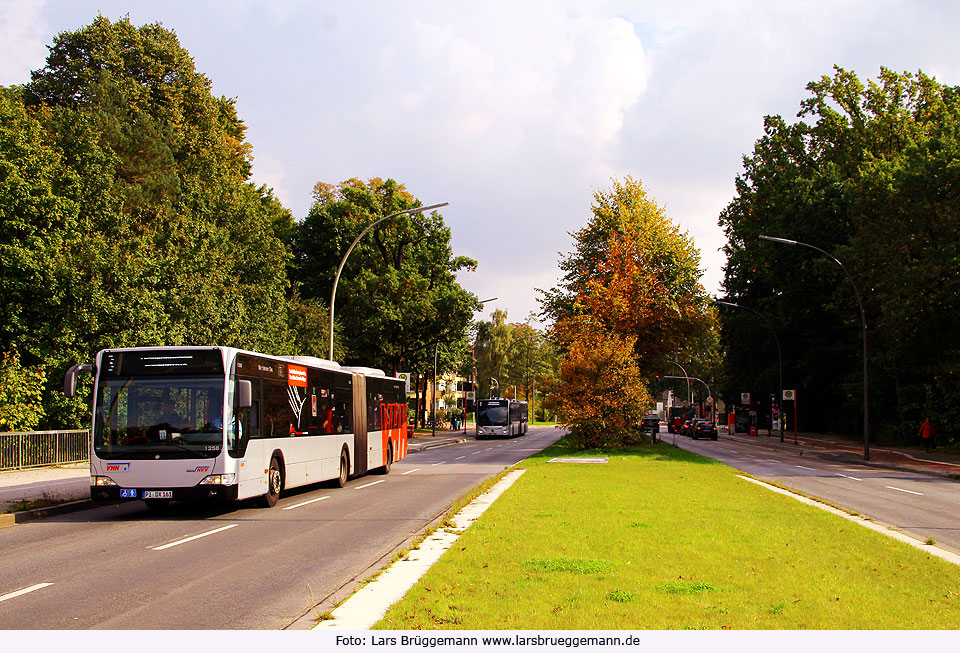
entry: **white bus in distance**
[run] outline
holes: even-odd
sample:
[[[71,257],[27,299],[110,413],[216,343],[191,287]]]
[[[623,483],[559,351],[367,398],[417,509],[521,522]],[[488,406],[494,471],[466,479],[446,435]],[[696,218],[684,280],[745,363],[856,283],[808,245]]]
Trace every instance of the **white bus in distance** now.
[[[498,399],[482,399],[477,402],[476,439],[482,439],[486,437],[506,437],[510,438],[526,434],[528,429],[528,408],[527,403],[510,399],[496,398]]]
[[[152,347],[102,350],[91,365],[75,365],[65,374],[65,394],[74,396],[78,372],[94,373],[93,421],[91,431],[91,498],[98,501],[143,500],[151,507],[164,506],[172,500],[244,499],[261,496],[266,506],[274,506],[285,489],[331,480],[341,488],[350,477],[373,471],[384,473],[407,453],[407,405],[403,382],[368,368],[350,368],[318,358],[273,356],[225,347]]]

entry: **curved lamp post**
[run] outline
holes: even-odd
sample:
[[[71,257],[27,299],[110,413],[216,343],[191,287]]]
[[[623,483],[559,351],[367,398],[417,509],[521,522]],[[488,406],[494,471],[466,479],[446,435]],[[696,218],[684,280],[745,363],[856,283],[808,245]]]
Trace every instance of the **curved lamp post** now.
[[[750,312],[761,318],[770,328],[774,337],[778,354],[779,376],[779,393],[777,401],[778,406],[782,406],[783,396],[783,390],[782,357],[781,347],[776,330],[771,322],[762,314],[754,309],[734,303],[720,300],[714,299],[715,303],[731,307],[741,308]],[[784,442],[784,435],[783,420],[782,413],[779,420],[780,424],[780,441]]]
[[[692,393],[690,385],[690,378],[685,369],[678,362],[670,360],[669,362],[675,365],[680,368],[683,373],[686,380],[688,391],[688,402],[692,407]]]
[[[329,360],[333,362],[334,334],[334,309],[336,293],[339,279],[343,268],[350,254],[362,237],[378,224],[388,219],[402,215],[419,213],[449,205],[447,202],[428,206],[415,208],[402,211],[391,214],[377,220],[370,224],[359,234],[346,251],[338,267],[332,288],[329,310],[330,314],[329,327]]]
[[[863,364],[863,390],[864,394],[863,403],[864,449],[864,460],[870,461],[869,448],[870,439],[869,416],[868,362],[867,327],[864,308],[861,296],[853,278],[842,263],[835,257],[821,248],[799,241],[764,235],[759,235],[760,239],[783,244],[804,246],[813,249],[834,261],[843,271],[854,290],[860,311],[862,330]]]

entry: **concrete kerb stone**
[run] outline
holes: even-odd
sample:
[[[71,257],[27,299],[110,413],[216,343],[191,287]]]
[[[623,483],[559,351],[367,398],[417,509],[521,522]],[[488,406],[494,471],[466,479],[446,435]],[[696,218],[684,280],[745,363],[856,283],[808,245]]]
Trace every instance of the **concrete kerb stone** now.
[[[511,471],[502,480],[462,509],[452,519],[454,529],[442,528],[429,537],[416,549],[389,567],[376,579],[351,596],[330,614],[333,618],[319,623],[313,630],[343,629],[348,630],[367,630],[384,615],[391,605],[403,597],[419,579],[456,541],[462,532],[478,519],[489,506],[526,471],[522,469]]]

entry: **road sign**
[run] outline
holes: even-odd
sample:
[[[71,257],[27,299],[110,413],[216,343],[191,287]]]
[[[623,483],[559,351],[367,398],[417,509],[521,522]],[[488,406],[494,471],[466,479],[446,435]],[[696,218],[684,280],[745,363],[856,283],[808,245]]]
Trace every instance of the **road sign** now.
[[[746,393],[741,393],[741,404],[744,405],[750,405],[751,395],[749,392],[744,392]]]
[[[403,372],[397,373],[397,378],[402,379],[405,383],[405,392],[410,393],[411,377],[411,373]]]
[[[466,400],[471,401],[475,400],[476,396],[476,392],[474,391],[467,391],[466,394]]]
[[[789,401],[794,401],[796,398],[796,394],[795,390],[783,390],[783,399]]]
[[[713,398],[712,396],[708,396],[706,400],[706,404],[709,406],[713,404]]]

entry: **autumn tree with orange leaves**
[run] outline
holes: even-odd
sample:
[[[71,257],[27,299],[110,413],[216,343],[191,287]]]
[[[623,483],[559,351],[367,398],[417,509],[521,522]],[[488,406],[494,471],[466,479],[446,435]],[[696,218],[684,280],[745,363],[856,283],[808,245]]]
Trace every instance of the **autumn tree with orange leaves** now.
[[[612,190],[596,192],[589,224],[574,234],[576,249],[559,263],[566,273],[560,284],[543,295],[544,316],[554,319],[553,336],[565,353],[559,381],[554,388],[554,400],[576,443],[582,446],[615,446],[635,441],[640,418],[654,403],[647,384],[673,358],[689,358],[713,330],[714,318],[707,294],[700,283],[699,253],[688,234],[681,232],[638,182],[631,177],[614,181]]]

